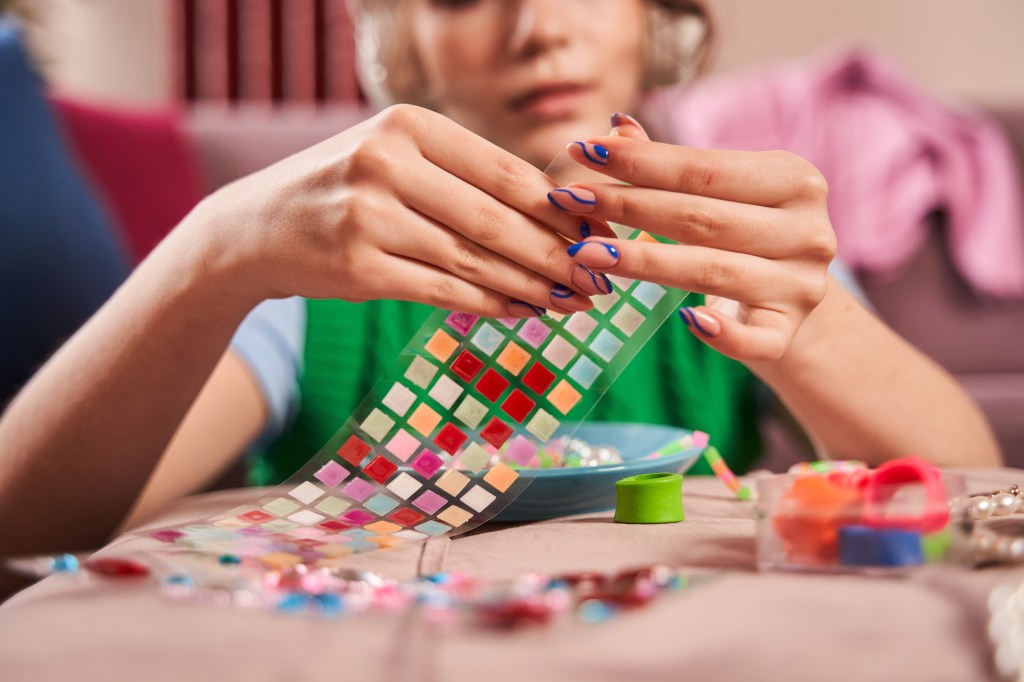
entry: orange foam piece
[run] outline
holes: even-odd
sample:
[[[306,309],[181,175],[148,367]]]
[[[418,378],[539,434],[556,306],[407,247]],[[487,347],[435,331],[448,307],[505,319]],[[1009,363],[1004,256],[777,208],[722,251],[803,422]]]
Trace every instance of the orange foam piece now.
[[[782,539],[791,560],[803,563],[833,563],[837,556],[838,530],[840,526],[856,523],[859,519],[858,507],[861,501],[861,492],[855,488],[838,485],[821,476],[804,476],[796,479],[780,501],[774,514],[773,523],[776,534]]]

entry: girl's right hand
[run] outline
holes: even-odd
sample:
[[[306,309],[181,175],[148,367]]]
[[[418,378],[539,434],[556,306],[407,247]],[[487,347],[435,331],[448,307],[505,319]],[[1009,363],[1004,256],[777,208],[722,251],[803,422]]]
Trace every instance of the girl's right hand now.
[[[544,198],[556,185],[539,170],[436,113],[401,104],[315,146],[221,189],[202,203],[185,222],[197,225],[208,248],[203,257],[226,265],[256,299],[296,295],[357,301],[387,298],[408,300],[492,317],[537,315],[547,309],[565,313],[591,308],[590,295],[608,292],[608,280],[578,265],[566,253],[567,239],[577,241],[589,235],[614,237],[607,224],[572,216],[552,207]]]

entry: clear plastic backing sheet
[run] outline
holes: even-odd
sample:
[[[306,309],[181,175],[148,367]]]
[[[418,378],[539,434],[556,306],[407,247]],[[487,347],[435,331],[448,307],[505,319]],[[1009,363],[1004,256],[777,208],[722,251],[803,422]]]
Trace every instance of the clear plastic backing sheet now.
[[[637,353],[687,296],[687,292],[610,275],[612,293],[594,297],[594,309],[569,315],[549,314],[542,317],[489,319],[458,312],[435,310],[400,354],[394,370],[380,380],[333,437],[300,470],[279,486],[263,490],[249,503],[200,522],[145,533],[163,543],[155,548],[165,562],[186,559],[194,572],[196,559],[237,561],[267,570],[283,570],[298,566],[341,567],[349,555],[463,533],[491,519],[517,497],[529,482],[518,471],[536,464],[538,453],[555,435],[571,435]],[[563,151],[545,171],[559,184],[583,176],[586,172]],[[654,240],[642,231],[613,226],[621,238]]]

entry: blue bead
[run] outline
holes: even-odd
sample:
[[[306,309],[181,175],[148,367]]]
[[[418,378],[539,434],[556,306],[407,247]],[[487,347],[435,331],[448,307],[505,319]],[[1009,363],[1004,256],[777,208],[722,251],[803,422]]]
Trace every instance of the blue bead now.
[[[913,531],[890,529],[877,529],[864,526],[846,526],[839,529],[839,563],[846,566],[871,567],[890,567],[920,565],[925,561],[920,535]]]
[[[579,607],[578,612],[579,619],[587,623],[597,623],[607,620],[615,615],[615,609],[603,601],[593,600],[584,601]]]
[[[303,610],[309,604],[310,599],[307,595],[299,593],[288,593],[281,598],[277,605],[277,610],[286,613],[294,613]]]
[[[314,596],[315,601],[319,606],[321,611],[328,615],[336,615],[342,613],[345,609],[344,603],[338,595],[326,593]]]
[[[194,582],[190,576],[178,574],[168,577],[165,582],[169,585],[192,587],[194,586]]]
[[[241,563],[241,558],[234,555],[226,554],[220,556],[218,560],[220,564],[225,565],[237,565]]]
[[[68,554],[64,554],[54,557],[52,567],[53,572],[68,572],[66,573],[76,572],[80,567],[78,559],[74,555]]]
[[[424,576],[424,579],[430,582],[437,584],[446,584],[449,580],[449,576],[445,573],[435,573],[430,575]]]

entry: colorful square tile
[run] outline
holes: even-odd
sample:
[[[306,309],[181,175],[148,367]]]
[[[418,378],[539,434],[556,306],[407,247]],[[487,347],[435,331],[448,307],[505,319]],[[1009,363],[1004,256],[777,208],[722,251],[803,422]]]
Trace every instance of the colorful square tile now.
[[[496,359],[497,364],[513,376],[517,376],[529,361],[531,356],[527,351],[513,341],[510,341],[505,347]]]
[[[471,428],[476,428],[487,413],[487,407],[472,396],[467,395],[456,409],[453,415],[459,420]]]
[[[307,481],[302,483],[289,491],[289,496],[298,500],[304,504],[308,505],[320,497],[324,495],[324,491],[313,483]]]
[[[579,312],[572,315],[564,325],[564,329],[582,342],[585,342],[597,325],[596,319],[586,312]]]
[[[614,284],[616,288],[622,292],[627,291],[634,281],[634,280],[625,277],[609,274],[608,277],[610,281]]]
[[[443,460],[431,451],[425,449],[415,458],[411,464],[412,468],[426,479],[432,478],[443,465]]]
[[[625,336],[629,337],[642,325],[645,320],[645,316],[628,303],[624,303],[611,319],[612,324],[623,332]]]
[[[282,531],[294,528],[297,525],[284,519],[277,519],[263,524],[262,524],[265,529],[269,529],[277,531]]]
[[[536,455],[538,449],[537,445],[524,436],[517,435],[510,443],[504,455],[524,467],[529,467]]]
[[[416,527],[417,530],[427,535],[434,536],[442,535],[452,529],[445,524],[434,521],[428,521],[417,526]]]
[[[455,528],[462,526],[473,517],[472,513],[456,505],[451,505],[443,511],[437,514],[437,518]]]
[[[347,530],[352,527],[347,524],[334,520],[329,520],[318,524],[318,527],[326,530],[335,532]]]
[[[552,331],[540,318],[532,317],[527,319],[518,332],[518,336],[529,345],[534,348],[538,348]]]
[[[396,382],[380,402],[399,416],[404,416],[405,414],[416,399],[416,395],[403,384]]]
[[[282,570],[290,568],[302,563],[303,561],[302,557],[286,552],[273,552],[261,555],[259,558],[260,562],[267,567],[273,570]]]
[[[380,442],[386,437],[391,428],[395,424],[394,420],[375,407],[359,427],[376,441]]]
[[[489,324],[483,323],[471,339],[471,343],[486,355],[491,356],[505,339],[505,335]]]
[[[518,479],[519,473],[502,462],[498,462],[484,475],[483,480],[493,488],[503,493]]]
[[[348,476],[350,472],[335,461],[331,460],[321,467],[313,476],[330,487],[335,487]]]
[[[454,469],[447,469],[433,484],[439,489],[447,493],[455,498],[470,481],[469,477]]]
[[[325,520],[324,516],[309,510],[302,510],[288,516],[288,519],[295,523],[306,525],[313,525]]]
[[[539,363],[535,363],[525,375],[522,380],[523,384],[530,388],[540,396],[548,389],[555,379],[555,375],[549,370]]]
[[[500,448],[512,433],[513,428],[495,416],[488,423],[480,432],[480,437],[495,448]]]
[[[354,435],[349,437],[343,445],[339,449],[337,453],[341,458],[354,466],[359,466],[362,461],[365,457],[373,448],[357,436]]]
[[[399,506],[398,502],[392,498],[382,493],[378,493],[369,499],[364,503],[364,507],[378,515],[383,516],[387,514]]]
[[[637,286],[631,293],[632,297],[649,310],[653,310],[656,305],[664,296],[667,292],[666,289],[652,282],[642,281]]]
[[[461,386],[446,375],[442,375],[431,389],[429,393],[430,397],[446,408],[451,408],[454,403],[463,392],[463,388]]]
[[[613,291],[611,294],[590,297],[594,305],[594,309],[603,314],[606,314],[615,304],[619,298],[619,294]]]
[[[401,537],[406,540],[418,542],[427,538],[427,535],[414,530],[409,530],[407,529],[394,534],[395,537]]]
[[[491,503],[495,501],[496,496],[478,485],[474,486],[461,497],[462,502],[477,512],[483,512]]]
[[[497,400],[509,385],[509,381],[492,369],[488,369],[476,384],[477,389],[484,397],[493,402]]]
[[[252,510],[244,514],[239,515],[240,518],[252,523],[260,523],[274,518],[271,515],[259,510]]]
[[[283,497],[280,497],[264,505],[263,509],[277,516],[286,516],[294,512],[300,508],[300,505]]]
[[[479,319],[478,315],[471,314],[460,312],[453,312],[446,318],[445,323],[461,335],[467,335],[473,326]]]
[[[470,443],[463,451],[459,458],[461,468],[476,473],[488,465],[491,459],[491,455],[477,443]],[[456,492],[452,492],[441,486],[444,476],[435,485],[455,496]],[[459,491],[466,484],[462,483],[459,487]],[[449,470],[450,473],[455,470]]]
[[[587,356],[581,356],[570,369],[568,373],[568,377],[584,388],[589,389],[603,370]]]
[[[547,400],[551,404],[563,414],[568,414],[571,409],[579,402],[582,397],[581,393],[571,386],[568,382],[561,380],[547,396]]]
[[[375,517],[373,515],[361,510],[356,509],[346,513],[340,518],[344,521],[350,523],[355,526],[362,526],[373,521]],[[352,531],[346,531],[346,534],[352,535]]]
[[[398,470],[398,466],[382,456],[378,455],[364,468],[363,473],[379,483],[383,484]]]
[[[523,421],[523,420],[535,406],[535,402],[518,389],[514,389],[503,402],[501,406],[502,410],[518,423]]]
[[[464,350],[451,365],[451,371],[466,382],[470,382],[480,371],[485,364],[478,357],[468,350]]]
[[[368,524],[365,529],[382,535],[386,535],[392,533],[402,530],[402,526],[382,520]]]
[[[417,438],[404,429],[399,429],[388,442],[385,447],[391,453],[398,459],[403,462],[407,461],[410,456],[419,448],[420,442]]]
[[[513,317],[509,318],[497,318],[497,321],[507,328],[514,330],[518,324],[522,321],[522,318]]]
[[[357,501],[361,502],[367,498],[375,489],[374,485],[360,478],[355,478],[344,486],[340,491],[346,496]]]
[[[391,548],[403,543],[405,541],[392,535],[378,535],[367,539],[372,542],[382,549],[386,549]],[[381,522],[381,527],[389,526],[393,525],[385,522]],[[370,524],[374,526],[378,524]]]
[[[408,424],[416,430],[425,436],[429,436],[441,421],[441,415],[426,404],[420,404],[408,419]]]
[[[387,489],[402,499],[407,499],[422,487],[422,483],[408,473],[402,472],[386,485]]]
[[[592,342],[590,347],[593,352],[606,361],[611,361],[619,350],[623,347],[623,342],[614,335],[605,329],[601,329]]]
[[[395,511],[388,516],[388,518],[406,527],[413,526],[422,521],[426,516],[410,508],[405,507]]]
[[[432,515],[446,503],[445,498],[432,491],[427,490],[412,501],[413,506],[417,507],[427,514]]]
[[[572,343],[561,337],[556,336],[545,348],[541,355],[557,368],[562,369],[577,355],[578,350]]]
[[[543,410],[539,409],[526,425],[526,430],[538,438],[539,441],[546,442],[551,438],[555,431],[560,425],[559,421]]]
[[[330,516],[337,516],[351,507],[350,503],[333,496],[328,496],[315,505],[315,509]]]
[[[351,547],[355,553],[360,553],[372,551],[379,549],[379,546],[375,543],[368,540],[357,540],[347,543],[347,546]]]
[[[438,367],[423,357],[417,356],[412,361],[404,374],[407,379],[415,385],[421,388],[425,389],[438,371]]]
[[[438,445],[443,450],[449,454],[454,455],[456,452],[468,438],[466,434],[452,424],[446,424],[440,431],[434,439],[434,443]]]
[[[438,360],[442,362],[446,362],[458,347],[460,343],[442,330],[437,330],[425,345],[425,350]]]

